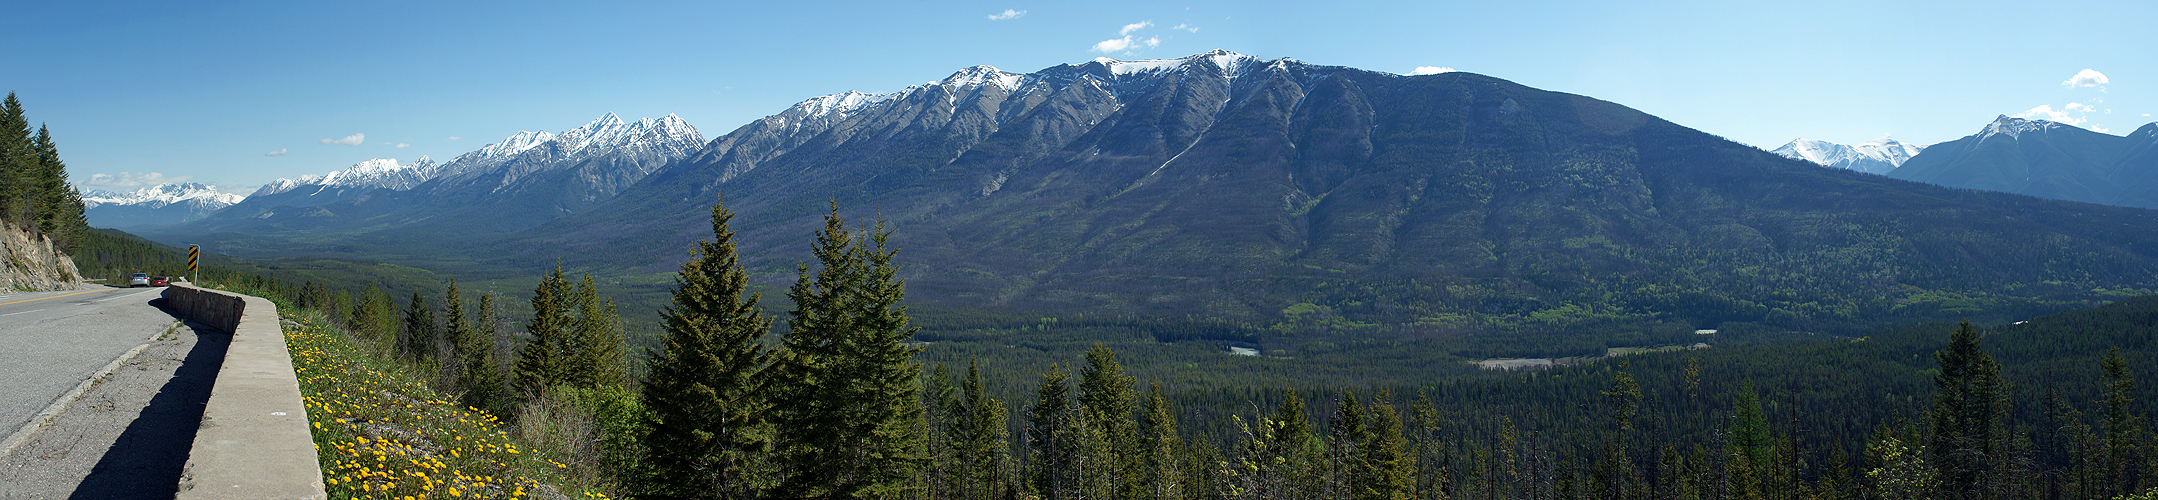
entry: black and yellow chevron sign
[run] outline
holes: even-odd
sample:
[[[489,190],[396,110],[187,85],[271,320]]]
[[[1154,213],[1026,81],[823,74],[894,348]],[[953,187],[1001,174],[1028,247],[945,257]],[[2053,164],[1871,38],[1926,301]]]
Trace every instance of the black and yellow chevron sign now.
[[[190,272],[194,272],[197,269],[199,257],[199,246],[191,246],[188,255],[188,268]]]

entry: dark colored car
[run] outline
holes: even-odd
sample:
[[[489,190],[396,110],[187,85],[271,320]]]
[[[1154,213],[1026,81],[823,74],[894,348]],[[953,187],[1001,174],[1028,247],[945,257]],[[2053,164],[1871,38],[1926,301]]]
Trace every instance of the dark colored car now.
[[[169,286],[169,278],[164,276],[153,276],[150,280],[150,286],[157,287]]]

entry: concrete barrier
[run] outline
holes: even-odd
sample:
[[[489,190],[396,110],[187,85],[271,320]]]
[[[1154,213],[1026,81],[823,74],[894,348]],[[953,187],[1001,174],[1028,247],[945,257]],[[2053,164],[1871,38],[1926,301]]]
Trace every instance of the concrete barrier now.
[[[195,321],[232,332],[233,337],[208,402],[178,488],[177,499],[323,499],[327,497],[305,407],[274,304],[262,298],[175,284],[164,291],[169,306]]]

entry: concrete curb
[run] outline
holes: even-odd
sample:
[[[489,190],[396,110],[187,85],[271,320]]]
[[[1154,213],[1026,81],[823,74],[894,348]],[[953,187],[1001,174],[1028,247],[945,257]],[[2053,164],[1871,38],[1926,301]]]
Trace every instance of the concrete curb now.
[[[323,499],[327,497],[305,407],[274,303],[262,298],[175,284],[164,293],[169,305],[194,320],[215,327],[228,327],[233,335],[178,487],[177,499]]]

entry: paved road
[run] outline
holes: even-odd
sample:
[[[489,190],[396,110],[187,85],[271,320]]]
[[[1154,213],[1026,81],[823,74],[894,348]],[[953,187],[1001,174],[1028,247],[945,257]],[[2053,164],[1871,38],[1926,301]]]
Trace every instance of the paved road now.
[[[90,289],[58,292],[0,292],[0,381],[6,381],[6,390],[0,390],[0,440],[15,434],[34,416],[126,352],[155,338],[177,323],[175,317],[150,303],[160,299],[161,288],[124,289],[92,285]]]

